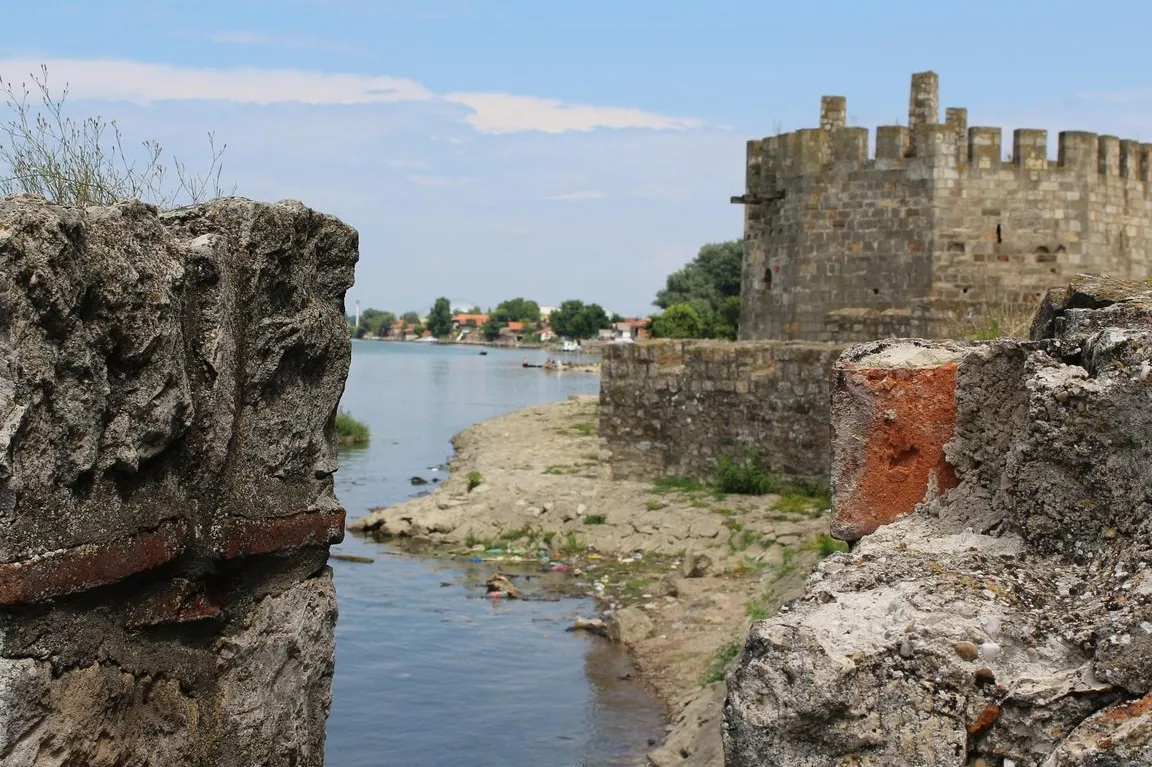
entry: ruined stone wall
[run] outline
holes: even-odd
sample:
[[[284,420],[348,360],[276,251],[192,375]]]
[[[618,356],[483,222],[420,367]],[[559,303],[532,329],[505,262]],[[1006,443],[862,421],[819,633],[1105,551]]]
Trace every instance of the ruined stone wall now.
[[[937,76],[930,72],[913,75],[908,126],[882,126],[876,130],[874,155],[868,156],[868,129],[845,126],[846,103],[842,97],[823,97],[821,126],[748,142],[746,194],[737,200],[745,205],[745,256],[742,279],[741,338],[846,342],[875,339],[881,331],[897,336],[943,337],[990,319],[1026,315],[1045,290],[1085,271],[1137,279],[1152,275],[1152,144],[1081,132],[1060,133],[1057,161],[1048,161],[1046,131],[1021,129],[1013,133],[1010,159],[1005,161],[1000,128],[968,126],[967,110],[950,107],[940,123]],[[847,310],[875,321],[844,323],[831,314]]]
[[[330,696],[336,606],[327,559],[328,544],[342,540],[344,513],[332,492],[337,453],[333,421],[351,357],[343,304],[358,256],[355,230],[292,201],[270,205],[232,198],[164,213],[137,202],[90,208],[62,208],[28,196],[0,201],[0,658],[0,762],[6,765],[320,765]]]
[[[761,467],[775,476],[825,484],[828,470],[829,368],[842,348],[831,345],[782,342],[736,342],[656,340],[631,344],[609,345],[604,348],[600,392],[600,436],[615,478],[646,480],[665,475],[713,479],[720,456],[739,459],[754,450]]]
[[[1152,452],[1152,283],[1089,278],[1048,294],[1034,320],[1031,339],[970,343],[888,340],[852,346],[837,361],[833,386],[833,535],[855,542],[851,551],[825,559],[810,579],[805,594],[774,617],[753,626],[740,662],[728,676],[724,737],[728,767],[904,764],[914,767],[985,764],[1051,767],[1152,766]]]

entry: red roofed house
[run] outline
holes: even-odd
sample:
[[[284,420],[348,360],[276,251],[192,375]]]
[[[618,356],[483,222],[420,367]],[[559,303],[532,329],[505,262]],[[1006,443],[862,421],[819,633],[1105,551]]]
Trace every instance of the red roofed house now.
[[[453,330],[457,341],[471,340],[478,337],[478,329],[489,321],[489,317],[487,314],[463,313],[452,316]]]
[[[525,327],[523,322],[515,321],[509,321],[505,327],[501,328],[500,333],[501,340],[508,341],[513,341],[517,343],[522,342],[525,335]]]
[[[626,318],[624,320],[614,323],[611,330],[612,334],[612,341],[619,343],[627,343],[646,339],[649,335],[647,328],[649,322],[649,318]]]

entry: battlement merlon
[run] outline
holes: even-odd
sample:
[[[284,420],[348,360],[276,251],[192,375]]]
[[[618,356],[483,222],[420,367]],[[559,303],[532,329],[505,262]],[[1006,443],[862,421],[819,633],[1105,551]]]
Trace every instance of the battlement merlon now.
[[[821,103],[820,126],[822,130],[832,130],[846,127],[847,113],[846,98],[842,96],[822,96]]]
[[[939,80],[936,72],[929,71],[912,74],[909,101],[908,126],[913,136],[920,125],[934,125],[939,123]]]
[[[874,158],[868,158],[868,129],[847,127],[846,97],[826,95],[821,98],[820,127],[803,129],[748,142],[746,198],[733,198],[733,202],[766,201],[782,197],[780,180],[813,174],[877,170],[919,169],[953,165],[962,172],[998,172],[1011,169],[1027,173],[1050,171],[1089,177],[1102,176],[1152,183],[1152,144],[1077,131],[1060,132],[1058,160],[1048,160],[1048,131],[1033,129],[1013,130],[1010,159],[1006,159],[1001,127],[968,126],[968,110],[956,107],[946,109],[943,125],[939,120],[939,77],[932,71],[912,74],[909,96],[909,126],[881,126],[876,129]],[[952,149],[951,159],[944,155],[946,146]],[[952,135],[945,139],[944,129]]]

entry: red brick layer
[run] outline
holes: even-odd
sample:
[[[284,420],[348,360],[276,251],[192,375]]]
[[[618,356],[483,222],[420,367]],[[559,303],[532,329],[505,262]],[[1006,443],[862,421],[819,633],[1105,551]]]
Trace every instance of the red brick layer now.
[[[88,544],[45,554],[29,560],[0,564],[0,605],[13,605],[31,603],[117,581],[133,574],[157,567],[173,559],[182,552],[189,537],[189,528],[183,520],[167,520],[153,530],[137,533],[119,541],[103,544]]]
[[[136,533],[114,542],[82,545],[41,555],[27,560],[0,564],[0,606],[29,604],[111,583],[164,564],[179,556],[194,538],[185,520],[168,520],[155,529]],[[345,513],[341,510],[333,513],[304,512],[285,517],[257,519],[229,517],[217,523],[213,555],[226,559],[290,550],[309,545],[329,545],[343,541]],[[210,616],[215,608],[209,601],[173,597],[167,603],[161,597],[155,606],[157,614],[170,615],[175,620],[192,620]]]
[[[917,504],[956,486],[957,478],[944,456],[943,447],[951,439],[956,419],[956,363],[947,363],[934,368],[857,369],[845,371],[837,385],[855,390],[839,400],[855,403],[851,412],[842,414],[834,407],[834,417],[868,424],[864,434],[851,433],[854,424],[837,425],[839,445],[860,453],[852,463],[858,467],[851,477],[842,477],[842,486],[837,488],[832,521],[832,535],[843,540],[856,540],[912,511]],[[867,407],[870,412],[861,415],[859,407]]]
[[[331,513],[305,512],[285,517],[254,519],[239,517],[228,517],[220,523],[218,542],[216,548],[217,554],[225,559],[269,553],[298,548],[308,545],[328,545],[342,542],[344,534],[345,513],[343,509]]]

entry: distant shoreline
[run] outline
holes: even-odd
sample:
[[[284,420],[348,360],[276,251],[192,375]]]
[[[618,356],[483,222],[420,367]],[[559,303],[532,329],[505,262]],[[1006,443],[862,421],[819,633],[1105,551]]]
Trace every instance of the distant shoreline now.
[[[545,350],[553,351],[564,354],[590,354],[599,355],[605,342],[599,341],[588,341],[577,351],[565,351],[559,345],[526,343],[510,344],[497,342],[477,341],[438,341],[433,345],[447,345],[516,350],[520,349]],[[377,342],[414,344],[428,344],[433,343],[419,339],[409,341],[404,339],[376,337],[372,338],[359,338],[354,340]]]

